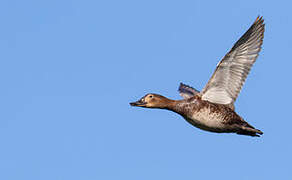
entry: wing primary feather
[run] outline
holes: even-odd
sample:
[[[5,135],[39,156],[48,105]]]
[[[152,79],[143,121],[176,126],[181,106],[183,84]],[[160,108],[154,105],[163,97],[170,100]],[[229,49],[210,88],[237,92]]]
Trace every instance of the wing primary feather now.
[[[215,71],[210,79],[204,88],[201,92],[202,99],[207,100],[214,103],[223,104],[233,104],[237,97],[249,73],[252,66],[256,60],[259,54],[263,41],[265,26],[264,21],[262,17],[258,16],[255,21],[251,26],[244,34],[234,45],[231,49],[218,64]]]

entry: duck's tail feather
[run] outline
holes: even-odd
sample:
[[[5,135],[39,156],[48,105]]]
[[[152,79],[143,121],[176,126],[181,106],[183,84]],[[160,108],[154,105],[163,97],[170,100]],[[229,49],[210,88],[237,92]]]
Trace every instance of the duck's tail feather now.
[[[247,135],[255,137],[260,137],[261,134],[262,136],[263,132],[261,130],[253,128],[254,127],[250,127],[242,126],[239,131],[235,132],[238,134],[241,135]]]

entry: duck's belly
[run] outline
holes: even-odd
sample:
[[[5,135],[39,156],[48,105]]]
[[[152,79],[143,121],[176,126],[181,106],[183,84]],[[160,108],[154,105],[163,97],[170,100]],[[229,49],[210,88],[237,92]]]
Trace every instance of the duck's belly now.
[[[224,124],[224,117],[222,114],[215,112],[210,112],[210,110],[206,109],[204,109],[192,115],[192,116],[184,118],[188,121],[188,122],[197,127],[204,130],[214,132],[230,132],[230,127],[229,129],[228,125]]]

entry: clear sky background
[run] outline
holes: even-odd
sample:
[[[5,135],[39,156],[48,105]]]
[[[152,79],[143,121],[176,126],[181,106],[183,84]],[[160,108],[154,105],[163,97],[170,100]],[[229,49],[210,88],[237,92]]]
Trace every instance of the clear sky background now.
[[[257,179],[291,179],[292,146],[291,141],[291,82],[292,22],[291,1],[256,1],[252,0],[230,1],[158,1],[154,0],[142,1],[97,1],[93,0],[75,1],[64,0],[32,1],[11,0],[0,2],[0,112],[0,180],[111,180],[116,179],[135,180],[164,179],[170,180],[219,179],[238,179],[242,180]],[[180,99],[177,89],[181,81],[201,90],[210,77],[219,61],[239,38],[250,26],[258,15],[264,15],[266,29],[263,48],[236,102],[236,112],[251,124],[265,133],[261,138],[256,138],[231,134],[216,134],[203,131],[193,127],[177,114],[161,110],[155,110],[130,107],[128,103],[136,100],[149,92],[158,93],[173,99]]]

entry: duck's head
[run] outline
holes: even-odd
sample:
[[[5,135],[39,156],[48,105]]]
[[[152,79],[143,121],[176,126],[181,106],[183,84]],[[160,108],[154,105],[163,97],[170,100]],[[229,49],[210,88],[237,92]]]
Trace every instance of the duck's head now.
[[[139,100],[135,102],[131,102],[130,105],[133,106],[149,108],[161,108],[163,109],[168,107],[171,102],[171,100],[163,96],[156,94],[155,94],[149,93],[151,94],[147,94]]]

